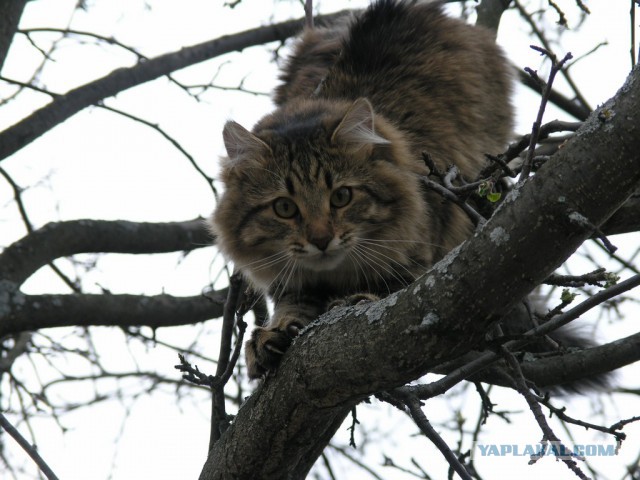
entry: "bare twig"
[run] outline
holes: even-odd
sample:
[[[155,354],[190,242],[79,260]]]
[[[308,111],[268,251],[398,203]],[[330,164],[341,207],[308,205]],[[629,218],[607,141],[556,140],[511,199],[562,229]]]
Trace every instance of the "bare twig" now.
[[[552,50],[551,45],[543,33],[534,22],[531,15],[523,8],[520,2],[516,0],[515,5],[520,14],[529,24],[537,38],[540,40],[545,50],[551,52]],[[582,107],[589,111],[592,110],[588,103],[578,88],[566,69],[561,69],[562,74],[572,90],[576,99]]]
[[[608,283],[614,283],[619,279],[617,275],[607,272],[605,268],[599,268],[591,272],[581,275],[569,275],[551,274],[544,282],[545,284],[557,286],[574,287],[581,287],[588,284],[603,287],[603,282]]]
[[[630,40],[631,45],[630,50],[631,60],[631,64],[632,70],[635,66],[637,61],[636,56],[636,48],[635,31],[636,27],[635,16],[635,0],[631,0],[630,9],[630,35],[631,39]],[[640,56],[640,47],[637,54]]]
[[[305,0],[304,10],[305,12],[305,24],[306,28],[313,28],[314,26],[313,7],[313,0]]]
[[[567,21],[566,17],[564,13],[559,7],[556,3],[551,0],[548,0],[548,4],[556,11],[559,17],[557,23],[562,26],[567,26]]]
[[[224,309],[220,346],[216,374],[212,383],[212,407],[211,430],[209,451],[229,425],[229,418],[225,408],[224,387],[230,376],[240,351],[241,339],[236,343],[237,354],[232,355],[231,343],[236,314],[240,302],[244,281],[239,273],[235,273],[230,277],[228,294]]]
[[[211,387],[213,380],[213,376],[201,372],[197,366],[192,366],[186,359],[184,355],[179,353],[178,356],[180,364],[173,367],[183,373],[182,378],[196,385]]]
[[[443,196],[445,198],[453,202],[462,208],[476,226],[481,226],[487,221],[465,201],[457,196],[457,195],[445,187],[436,182],[433,181],[426,177],[422,177],[422,180],[427,187]]]
[[[41,471],[50,480],[58,480],[58,478],[41,456],[40,456],[35,447],[29,444],[29,443],[12,424],[8,421],[4,415],[0,412],[0,425],[23,449],[33,460]]]
[[[549,333],[569,323],[589,310],[602,303],[640,285],[640,275],[636,275],[624,281],[610,287],[595,294],[570,310],[555,317],[547,322],[524,333],[522,339],[505,342],[504,347],[512,351],[522,348],[532,339]],[[442,378],[429,384],[401,387],[399,390],[414,394],[421,399],[427,399],[444,393],[463,380],[482,370],[496,361],[500,358],[496,352],[486,352],[473,360],[452,371]]]
[[[570,452],[555,434],[548,424],[538,401],[528,388],[519,363],[513,354],[504,347],[501,350],[502,355],[506,360],[513,372],[513,378],[516,388],[526,401],[543,433],[543,437],[541,442],[544,448],[549,441],[558,446],[561,453]],[[576,474],[581,480],[587,480],[588,478],[578,466],[575,460],[571,456],[559,455],[558,457],[564,462],[566,466]],[[529,464],[533,464],[542,457],[533,454]]]
[[[214,198],[217,198],[217,191],[214,185],[214,179],[205,173],[196,162],[192,155],[188,153],[182,145],[165,131],[158,125],[118,109],[100,103],[98,106],[104,109],[120,115],[140,123],[156,131],[172,144],[178,151],[184,155],[196,171],[206,182],[208,186],[212,191]]]
[[[592,111],[586,106],[577,103],[573,100],[555,90],[552,89],[549,95],[549,101],[557,107],[580,121],[585,121]],[[517,68],[519,81],[524,85],[533,90],[540,92],[539,86],[533,78],[524,71]]]
[[[360,468],[367,472],[371,477],[377,480],[384,480],[379,475],[366,464],[356,458],[352,455],[344,448],[339,447],[333,444],[329,444],[329,447],[343,456]]]
[[[530,133],[522,136],[518,141],[510,144],[505,152],[497,157],[487,157],[497,163],[500,168],[509,176],[513,178],[519,172],[519,168],[511,170],[507,163],[516,158],[527,149],[531,142],[532,134]],[[576,132],[583,122],[569,122],[554,120],[542,125],[539,129],[538,142],[548,138],[552,133],[563,132]],[[479,178],[484,178],[492,175],[496,169],[496,165],[491,165],[480,172]]]
[[[30,234],[34,232],[33,224],[30,219],[23,201],[22,196],[23,190],[4,169],[0,166],[0,173],[10,185],[14,193],[14,199],[18,208],[21,217],[27,231]],[[77,283],[75,282],[66,275],[51,261],[47,264],[54,272],[73,292],[78,293],[82,292]]]
[[[605,427],[581,420],[572,418],[565,413],[566,407],[560,408],[553,406],[549,400],[545,398],[539,398],[538,402],[548,408],[551,413],[563,421],[575,425],[613,435],[618,443],[626,439],[626,433],[619,431],[627,424],[640,420],[640,417],[634,417],[630,419],[622,420],[614,424],[609,427]]]
[[[472,480],[470,475],[444,440],[432,426],[422,410],[420,399],[410,391],[406,389],[397,389],[391,392],[382,392],[376,396],[381,400],[389,403],[401,411],[409,415],[421,431],[434,445],[440,451],[454,471],[464,480]]]
[[[152,58],[130,67],[116,69],[106,76],[71,90],[0,133],[0,161],[16,152],[49,130],[85,108],[129,88],[174,72],[175,71],[230,52],[242,50],[247,47],[285,39],[298,32],[303,24],[303,20],[292,20],[217,38],[206,42]],[[317,21],[341,17],[346,12],[337,13],[319,17]]]
[[[583,0],[576,0],[576,3],[577,5],[584,13],[589,14],[591,13],[587,6],[581,1]]]
[[[529,145],[528,153],[524,163],[519,181],[522,182],[528,177],[531,170],[533,157],[536,145],[539,137],[542,120],[553,82],[557,73],[562,70],[563,65],[573,56],[568,52],[563,59],[558,61],[556,56],[551,51],[532,45],[531,48],[550,58],[552,62],[552,65],[548,80],[542,90],[542,96],[538,113],[535,121],[533,125]],[[537,74],[526,67],[525,69],[532,77],[537,78]]]

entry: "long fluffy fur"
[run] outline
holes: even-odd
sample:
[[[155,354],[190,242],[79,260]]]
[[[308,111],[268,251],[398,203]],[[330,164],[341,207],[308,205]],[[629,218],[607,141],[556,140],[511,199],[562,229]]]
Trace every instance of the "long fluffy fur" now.
[[[330,26],[304,31],[283,71],[281,84],[275,92],[276,110],[259,121],[251,132],[229,121],[223,135],[229,157],[223,161],[221,177],[226,187],[211,221],[219,248],[244,274],[254,287],[271,297],[276,307],[270,324],[255,330],[246,350],[250,376],[258,377],[273,369],[299,329],[326,310],[337,299],[352,296],[357,299],[384,296],[407,285],[471,234],[470,221],[459,208],[423,188],[420,176],[428,174],[421,155],[426,151],[441,169],[454,163],[468,180],[476,176],[484,164],[484,153],[501,153],[511,132],[511,71],[503,54],[494,42],[492,33],[445,16],[439,4],[417,4],[405,1],[379,0],[361,13]]]

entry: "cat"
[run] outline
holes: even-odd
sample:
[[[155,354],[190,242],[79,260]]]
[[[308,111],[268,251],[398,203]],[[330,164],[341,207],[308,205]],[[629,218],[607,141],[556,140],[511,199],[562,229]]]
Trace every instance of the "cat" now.
[[[255,329],[245,348],[249,376],[256,379],[274,370],[284,352],[301,329],[342,298],[349,302],[383,297],[408,285],[472,233],[472,224],[460,208],[424,187],[422,177],[430,174],[422,155],[426,152],[441,171],[453,163],[467,180],[475,178],[485,164],[485,154],[503,152],[512,131],[512,73],[504,54],[495,43],[493,33],[447,16],[439,3],[425,4],[399,0],[377,0],[364,11],[325,27],[308,29],[302,34],[283,70],[274,99],[277,109],[260,120],[251,131],[230,120],[222,132],[227,154],[222,160],[220,177],[226,188],[210,221],[219,249],[240,270],[254,288],[270,296],[275,306],[269,324]]]

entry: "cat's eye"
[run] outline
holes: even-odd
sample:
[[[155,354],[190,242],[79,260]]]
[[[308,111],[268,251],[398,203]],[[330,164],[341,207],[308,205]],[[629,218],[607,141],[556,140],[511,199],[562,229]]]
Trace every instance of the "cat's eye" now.
[[[332,194],[330,198],[330,202],[331,206],[338,208],[344,207],[351,201],[352,195],[352,191],[350,187],[343,186],[335,190]]]
[[[290,199],[285,197],[281,197],[276,199],[273,203],[273,207],[274,211],[279,217],[287,219],[295,216],[298,211],[298,206]]]

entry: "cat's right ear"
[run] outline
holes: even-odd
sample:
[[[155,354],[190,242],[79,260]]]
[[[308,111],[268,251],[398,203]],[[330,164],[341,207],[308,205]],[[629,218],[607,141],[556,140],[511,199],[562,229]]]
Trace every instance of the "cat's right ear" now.
[[[375,115],[371,103],[365,98],[359,98],[353,102],[347,111],[342,120],[333,133],[331,139],[333,143],[337,142],[349,145],[353,148],[357,149],[369,145],[383,145],[391,143],[375,131]]]
[[[232,121],[228,121],[225,125],[223,131],[223,139],[228,157],[224,160],[223,167],[230,168],[240,166],[245,163],[257,160],[262,155],[270,151],[269,146],[256,136],[236,122]]]

